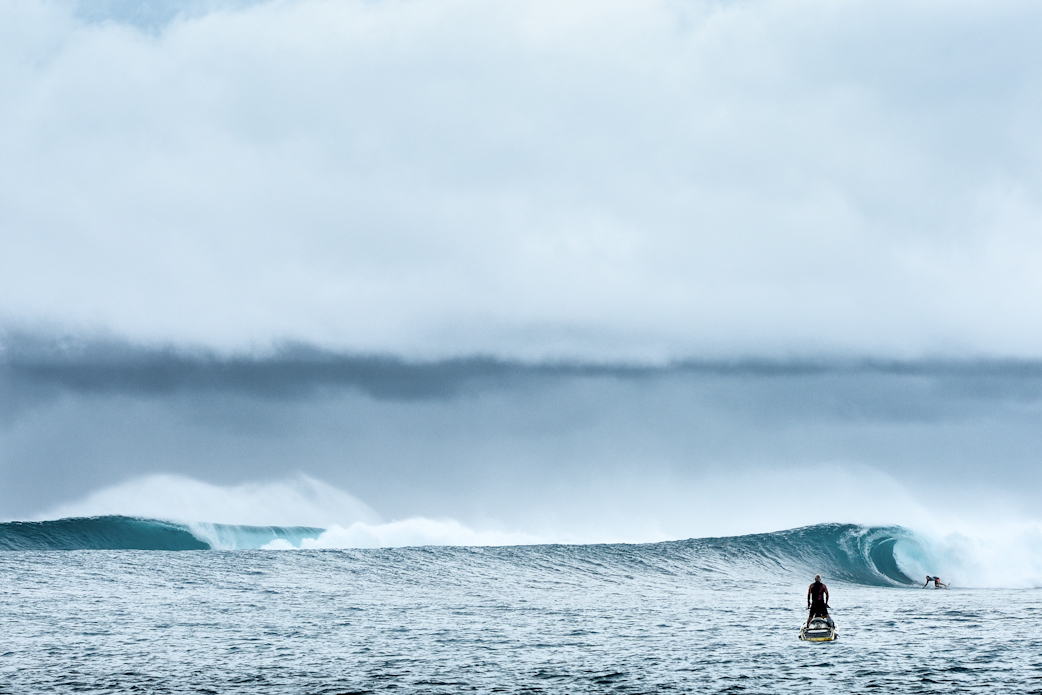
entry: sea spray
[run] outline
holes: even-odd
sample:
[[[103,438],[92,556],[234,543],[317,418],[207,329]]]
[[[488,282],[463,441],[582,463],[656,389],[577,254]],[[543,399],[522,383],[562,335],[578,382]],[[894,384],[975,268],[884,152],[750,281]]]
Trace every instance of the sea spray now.
[[[239,550],[260,549],[278,542],[281,548],[300,548],[304,542],[315,539],[323,533],[325,529],[313,527],[251,526],[204,523],[191,523],[186,526],[195,537],[205,542],[213,550]]]

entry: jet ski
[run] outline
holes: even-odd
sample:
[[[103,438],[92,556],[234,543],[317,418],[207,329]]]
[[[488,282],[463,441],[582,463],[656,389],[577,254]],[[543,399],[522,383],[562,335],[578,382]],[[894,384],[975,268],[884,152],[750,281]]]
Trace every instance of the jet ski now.
[[[799,637],[801,640],[814,642],[826,642],[838,639],[838,634],[834,623],[830,617],[816,617],[811,619],[809,625],[805,624],[800,630]]]

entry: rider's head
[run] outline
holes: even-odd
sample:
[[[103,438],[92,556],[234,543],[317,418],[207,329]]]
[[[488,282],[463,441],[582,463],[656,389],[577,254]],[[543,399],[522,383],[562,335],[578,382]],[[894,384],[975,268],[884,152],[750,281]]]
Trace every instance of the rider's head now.
[[[821,576],[822,575],[819,574],[815,575],[815,580],[816,582],[820,582],[821,578]]]

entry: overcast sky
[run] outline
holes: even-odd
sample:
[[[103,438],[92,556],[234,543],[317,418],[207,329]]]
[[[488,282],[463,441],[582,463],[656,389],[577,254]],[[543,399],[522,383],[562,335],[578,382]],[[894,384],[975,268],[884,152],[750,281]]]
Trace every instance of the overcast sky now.
[[[645,0],[301,0],[245,1],[6,0],[0,3],[0,477],[0,517],[42,515],[95,493],[160,473],[229,488],[304,474],[340,490],[327,496],[359,518],[444,517],[547,537],[645,539],[831,520],[915,521],[993,494],[1020,510],[1036,504],[1042,329],[1042,6],[1034,2],[798,0],[657,2]],[[809,472],[826,468],[832,485],[850,490],[849,519],[791,511]],[[738,492],[769,512],[727,516],[716,502]]]
[[[288,338],[336,349],[429,357],[482,353],[511,357],[660,360],[698,356],[825,354],[1038,356],[1042,350],[1041,224],[1042,8],[1033,2],[737,1],[733,2],[393,0],[241,3],[8,0],[0,8],[0,211],[0,316],[17,327],[110,331],[119,337],[241,349]]]

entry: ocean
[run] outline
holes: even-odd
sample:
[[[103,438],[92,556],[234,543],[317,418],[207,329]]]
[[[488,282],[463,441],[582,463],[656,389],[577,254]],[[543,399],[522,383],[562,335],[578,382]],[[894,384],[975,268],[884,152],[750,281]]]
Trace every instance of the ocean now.
[[[304,550],[213,550],[216,536],[167,522],[113,518],[0,524],[3,632],[0,693],[276,693],[297,694],[396,693],[525,693],[1042,692],[1042,594],[1032,589],[922,589],[906,573],[917,539],[906,529],[826,524],[776,533],[634,545],[575,545]],[[798,641],[808,585],[818,571],[829,586],[840,640],[820,645]],[[222,527],[223,543],[256,544],[281,532],[285,542],[306,536],[306,529]],[[112,549],[147,544],[183,550]]]

